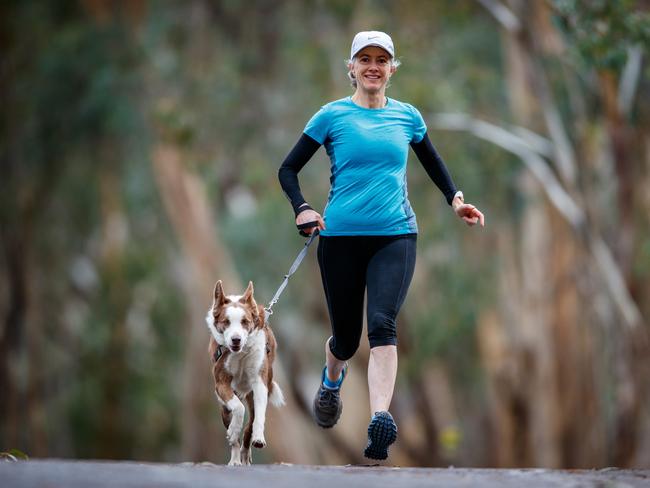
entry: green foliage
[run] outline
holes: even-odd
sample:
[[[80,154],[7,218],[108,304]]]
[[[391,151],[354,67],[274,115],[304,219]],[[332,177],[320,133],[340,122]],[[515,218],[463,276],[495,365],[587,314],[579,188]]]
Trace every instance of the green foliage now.
[[[16,448],[12,448],[7,451],[0,452],[0,459],[15,461],[20,460],[28,460],[29,458],[27,454]]]
[[[569,44],[580,59],[589,66],[593,66],[599,69],[621,70],[626,61],[628,48],[638,44],[646,50],[650,43],[650,12],[639,9],[635,0],[620,0],[614,1],[600,0],[596,1],[586,0],[553,0],[557,11],[557,23],[569,41]]]

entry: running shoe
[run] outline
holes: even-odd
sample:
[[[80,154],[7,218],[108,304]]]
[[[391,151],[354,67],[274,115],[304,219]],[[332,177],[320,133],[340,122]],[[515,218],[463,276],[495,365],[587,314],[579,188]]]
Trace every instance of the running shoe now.
[[[313,414],[317,424],[321,427],[326,428],[330,428],[334,426],[340,417],[342,410],[342,402],[340,396],[340,385],[336,388],[329,388],[324,384],[326,371],[326,367],[323,370],[321,383],[313,402]],[[347,362],[342,371],[341,384],[347,373]]]
[[[388,458],[388,448],[397,439],[397,427],[391,414],[386,411],[375,412],[368,427],[368,443],[364,452],[364,456],[371,459],[382,460]]]

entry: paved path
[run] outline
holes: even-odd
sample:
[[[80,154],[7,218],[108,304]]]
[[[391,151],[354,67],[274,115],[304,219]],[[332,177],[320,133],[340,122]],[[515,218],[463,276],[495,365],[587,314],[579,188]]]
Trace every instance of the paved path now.
[[[589,487],[607,488],[650,487],[650,470],[620,470],[616,469],[563,471],[539,469],[477,469],[455,468],[444,469],[349,466],[316,466],[279,464],[244,467],[231,467],[208,464],[168,464],[95,461],[43,460],[0,462],[0,487],[15,488],[31,487],[46,488],[74,488],[119,487],[123,488],[158,487],[162,488],[181,487],[200,488],[204,487],[309,488],[380,488],[441,487],[458,488],[473,487],[486,488]]]

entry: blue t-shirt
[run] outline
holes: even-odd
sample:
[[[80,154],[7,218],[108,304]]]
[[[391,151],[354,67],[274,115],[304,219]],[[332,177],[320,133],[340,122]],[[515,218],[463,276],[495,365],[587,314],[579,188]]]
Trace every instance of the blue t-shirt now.
[[[331,161],[331,187],[324,215],[326,229],[320,233],[324,236],[357,235],[392,235],[417,233],[416,218],[408,199],[406,176],[406,166],[410,142],[420,142],[426,133],[426,125],[419,111],[411,105],[389,98],[385,107],[377,109],[370,109],[356,105],[349,96],[323,106],[306,125],[304,133],[324,146]]]

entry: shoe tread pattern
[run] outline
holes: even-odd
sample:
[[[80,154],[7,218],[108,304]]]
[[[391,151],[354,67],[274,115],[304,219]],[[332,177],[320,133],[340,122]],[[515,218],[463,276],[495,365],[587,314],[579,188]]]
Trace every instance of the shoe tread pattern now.
[[[364,457],[372,459],[383,460],[388,457],[388,448],[397,439],[397,427],[390,413],[386,412],[378,412],[372,419],[368,428],[368,443],[364,452]]]

